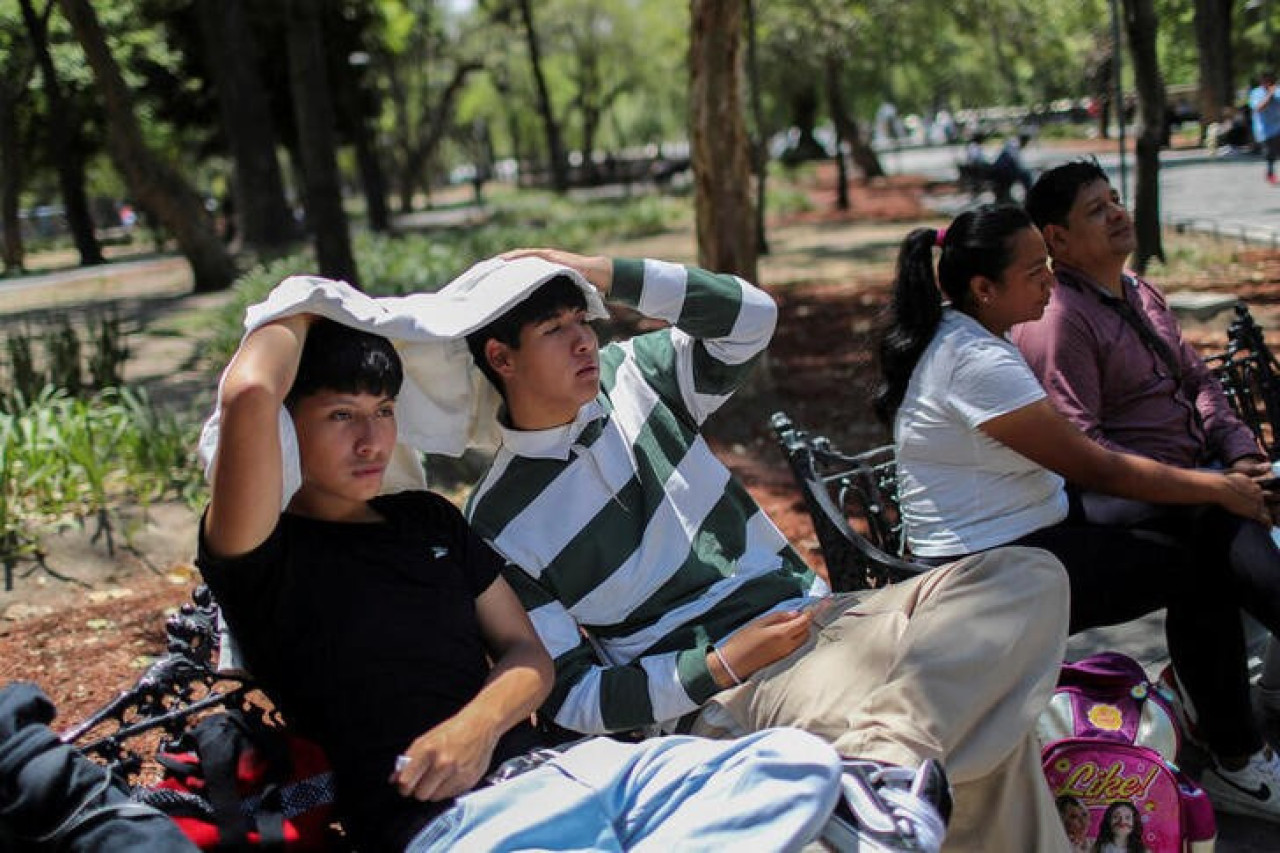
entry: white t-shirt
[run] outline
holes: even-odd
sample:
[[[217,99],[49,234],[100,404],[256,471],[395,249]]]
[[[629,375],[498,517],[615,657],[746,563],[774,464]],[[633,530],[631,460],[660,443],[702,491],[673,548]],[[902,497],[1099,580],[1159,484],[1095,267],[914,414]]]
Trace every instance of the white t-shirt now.
[[[939,557],[961,555],[1001,545],[1066,518],[1067,500],[1062,478],[979,431],[981,424],[1035,402],[1047,396],[1017,348],[1010,342],[992,334],[965,313],[946,309],[936,334],[914,369],[894,425],[899,495],[909,547],[918,556]]]

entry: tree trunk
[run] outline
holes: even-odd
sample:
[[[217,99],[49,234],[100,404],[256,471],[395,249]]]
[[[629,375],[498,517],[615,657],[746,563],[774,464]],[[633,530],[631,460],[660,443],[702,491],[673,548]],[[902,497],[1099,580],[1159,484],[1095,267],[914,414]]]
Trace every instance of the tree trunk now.
[[[844,137],[849,146],[851,156],[855,164],[862,172],[865,180],[885,176],[885,171],[875,151],[862,136],[856,120],[849,119],[844,130]]]
[[[568,188],[567,162],[564,154],[561,131],[555,115],[541,63],[540,49],[534,23],[531,0],[519,0],[518,5],[524,27],[537,96],[538,108],[544,124],[553,189],[558,193],[564,193]]]
[[[317,4],[320,0],[289,0],[287,41],[291,92],[294,104],[300,158],[305,185],[304,193],[306,214],[320,272],[324,276],[345,281],[358,287],[358,278],[342,196],[340,174],[337,165],[335,119],[327,76]]]
[[[385,70],[387,83],[390,92],[391,106],[393,115],[391,147],[394,153],[392,167],[399,214],[408,214],[413,210],[414,182],[408,166],[412,149],[411,126],[408,109],[409,105],[402,78],[402,70],[394,59],[388,62]]]
[[[370,230],[376,233],[388,233],[391,229],[387,184],[376,135],[371,126],[370,117],[378,114],[378,95],[364,74],[347,73],[337,82],[342,113],[350,118],[351,142],[355,148],[356,162],[365,199],[367,223]]]
[[[1166,97],[1164,85],[1159,72],[1156,41],[1157,21],[1153,0],[1123,0],[1124,15],[1138,97],[1139,121],[1136,144],[1135,226],[1137,234],[1137,248],[1134,259],[1135,270],[1142,272],[1151,258],[1164,259],[1161,236],[1159,186],[1159,157],[1165,121]]]
[[[1232,0],[1195,0],[1194,24],[1198,51],[1200,118],[1202,137],[1209,124],[1222,119],[1225,109],[1234,103],[1234,74],[1232,66],[1231,36]]]
[[[234,263],[218,236],[200,197],[172,167],[158,158],[144,143],[130,96],[118,66],[108,47],[97,17],[87,0],[58,0],[59,6],[68,20],[93,72],[96,87],[103,102],[106,119],[108,144],[115,162],[135,200],[175,236],[181,251],[191,265],[197,292],[225,289],[232,283],[237,273]]]
[[[277,138],[265,86],[259,73],[258,55],[245,13],[243,0],[197,0],[196,4],[204,43],[207,67],[217,90],[222,125],[228,140],[234,164],[233,191],[238,228],[246,244],[265,255],[272,255],[287,246],[297,233],[285,196],[283,180],[276,151]]]
[[[449,127],[457,96],[462,92],[466,78],[473,72],[484,68],[480,62],[468,61],[458,66],[437,103],[419,129],[418,144],[407,151],[401,181],[402,204],[411,199],[412,188],[418,183],[428,188],[429,182],[424,173],[434,157]],[[411,194],[409,200],[404,197],[405,191]]]
[[[81,266],[91,266],[106,262],[96,236],[85,189],[85,158],[82,127],[74,107],[63,96],[49,48],[47,36],[47,13],[43,16],[37,15],[30,0],[20,0],[23,18],[40,71],[48,108],[44,133],[57,172],[68,225],[78,252]]]
[[[820,93],[817,80],[808,80],[804,84],[795,86],[789,94],[787,106],[790,112],[791,122],[797,133],[795,145],[783,154],[783,161],[791,164],[823,159],[827,156],[825,151],[814,135],[820,107]]]
[[[524,155],[525,147],[519,112],[510,83],[501,64],[492,67],[489,78],[499,96],[511,148],[509,155],[517,164],[517,184],[523,186],[527,184],[525,168],[526,160]]]
[[[21,273],[24,268],[24,254],[19,215],[19,197],[22,180],[22,155],[15,99],[6,86],[0,84],[0,229],[3,233],[3,241],[0,250],[4,274]]]
[[[833,54],[828,54],[824,61],[829,110],[835,127],[834,164],[836,168],[836,210],[847,211],[851,208],[848,184],[849,179],[844,150],[844,128],[848,121],[843,106],[841,88],[839,82],[839,62]]]
[[[373,134],[365,117],[358,116],[352,142],[355,147],[357,164],[361,177],[361,182],[365,197],[368,225],[371,231],[378,233],[388,233],[391,229],[389,209],[387,198],[387,183]]]
[[[767,238],[765,217],[767,196],[766,189],[768,173],[768,134],[765,127],[758,57],[758,37],[755,13],[755,0],[746,0],[745,10],[748,45],[748,55],[747,68],[751,110],[755,133],[752,143],[752,166],[756,181],[755,206],[756,244],[760,255],[768,255],[770,251]]]
[[[699,265],[711,270],[734,273],[750,281],[757,281],[757,249],[755,241],[754,214],[750,190],[750,158],[741,100],[743,76],[741,49],[744,0],[691,0],[692,24],[690,55],[690,134],[696,190],[695,200]]]
[[[841,74],[842,69],[838,60],[834,56],[827,59],[827,85],[831,115],[837,131],[838,138],[848,145],[850,155],[854,163],[862,171],[864,180],[885,176],[885,172],[877,154],[863,138],[856,121],[849,114],[845,106]]]

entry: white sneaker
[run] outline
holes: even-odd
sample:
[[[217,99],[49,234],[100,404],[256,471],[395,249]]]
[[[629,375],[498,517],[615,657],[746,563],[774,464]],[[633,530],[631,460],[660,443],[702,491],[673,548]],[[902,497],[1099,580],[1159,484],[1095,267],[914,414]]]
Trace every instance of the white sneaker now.
[[[1211,761],[1201,777],[1200,784],[1209,796],[1214,808],[1224,812],[1254,816],[1280,822],[1280,759],[1268,746],[1251,756],[1245,766],[1238,770],[1228,770],[1220,766],[1216,760]]]
[[[937,761],[925,761],[917,770],[860,759],[844,759],[843,794],[821,834],[822,840],[841,853],[938,853],[944,840],[951,807],[951,791],[942,767]]]

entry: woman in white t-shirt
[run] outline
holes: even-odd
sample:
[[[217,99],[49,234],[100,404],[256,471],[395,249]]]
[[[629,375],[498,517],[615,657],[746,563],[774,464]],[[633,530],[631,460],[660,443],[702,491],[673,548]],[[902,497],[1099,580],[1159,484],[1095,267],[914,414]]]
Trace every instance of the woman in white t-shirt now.
[[[1242,732],[1253,730],[1243,643],[1239,633],[1221,630],[1232,618],[1238,622],[1239,594],[1230,584],[1202,577],[1193,556],[1167,538],[1126,528],[1088,524],[1074,507],[1063,479],[1081,488],[1162,504],[1218,504],[1235,514],[1269,522],[1261,488],[1243,474],[1178,469],[1138,456],[1108,451],[1083,434],[1055,411],[1017,348],[1005,338],[1010,326],[1041,317],[1053,283],[1043,238],[1023,211],[1011,205],[987,205],[960,215],[946,230],[915,229],[902,243],[888,320],[880,343],[881,382],[874,405],[879,417],[893,428],[905,538],[914,558],[934,565],[998,546],[1021,545],[1047,549],[1063,562],[1071,581],[1070,631],[1121,623],[1167,606],[1166,635],[1175,669],[1198,712],[1198,730],[1224,766],[1253,761],[1232,748]],[[934,249],[941,250],[935,274]]]

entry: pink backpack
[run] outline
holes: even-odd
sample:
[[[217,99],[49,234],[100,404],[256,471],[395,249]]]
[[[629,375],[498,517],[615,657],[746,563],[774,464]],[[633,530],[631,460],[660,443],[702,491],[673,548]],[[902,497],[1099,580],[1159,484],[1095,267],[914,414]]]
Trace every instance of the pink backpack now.
[[[1217,829],[1210,801],[1204,792],[1173,764],[1181,741],[1169,695],[1148,680],[1140,664],[1121,653],[1104,652],[1062,666],[1058,687],[1037,726],[1042,746],[1042,766],[1074,850],[1092,850],[1098,840],[1118,845],[1115,849],[1164,853],[1212,853]]]

